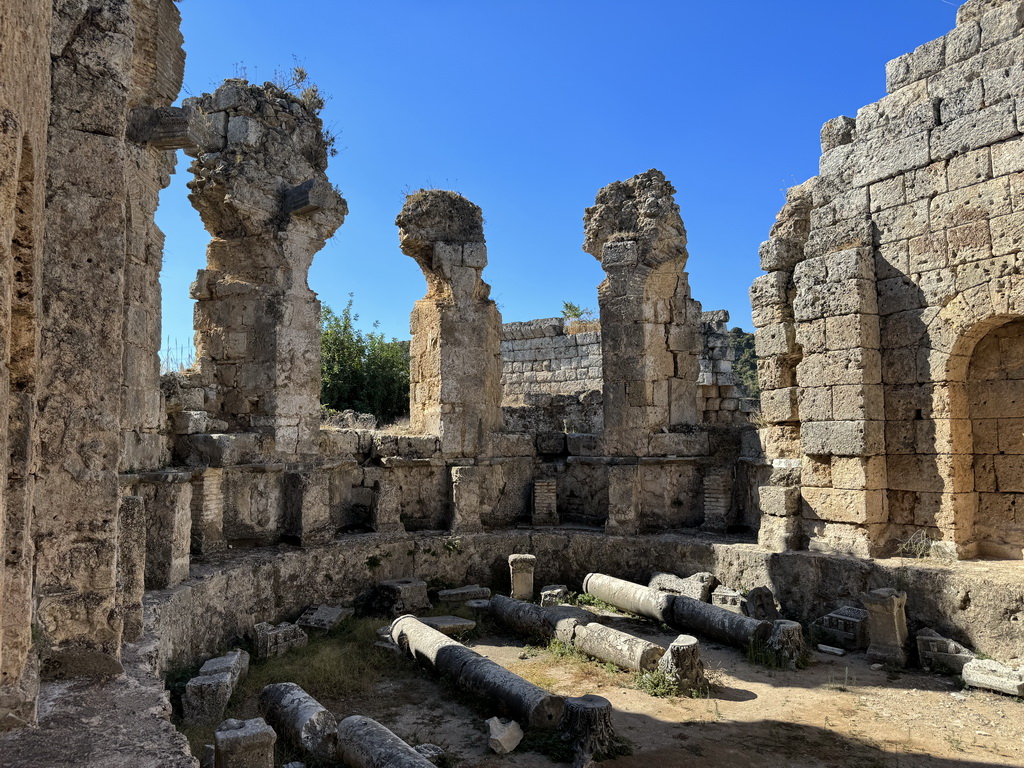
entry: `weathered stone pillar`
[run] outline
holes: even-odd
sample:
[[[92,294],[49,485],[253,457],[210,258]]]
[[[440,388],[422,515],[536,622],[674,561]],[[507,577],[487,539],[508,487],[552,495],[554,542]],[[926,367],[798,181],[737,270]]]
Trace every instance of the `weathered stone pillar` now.
[[[537,558],[533,555],[525,554],[513,554],[508,557],[511,581],[511,598],[519,600],[532,601],[534,596],[534,572]]]
[[[489,453],[490,435],[501,429],[501,317],[494,302],[489,298],[490,286],[480,277],[487,261],[481,209],[453,191],[422,190],[409,196],[396,220],[403,252],[417,261],[427,281],[428,294],[415,305],[411,319],[410,378],[411,428],[416,433],[438,435],[444,457],[478,457]]]
[[[586,210],[584,249],[600,261],[608,277],[599,288],[604,380],[604,451],[610,455],[648,456],[651,434],[697,423],[697,387],[701,313],[700,304],[690,298],[686,269],[686,233],[673,195],[675,190],[660,171],[651,170],[625,181],[613,183],[599,192],[594,206]]]
[[[39,413],[40,449],[35,499],[35,589],[37,625],[42,631],[49,671],[104,674],[118,671],[123,619],[118,607],[119,471],[159,458],[159,304],[157,279],[162,241],[152,222],[158,192],[174,163],[166,148],[130,134],[135,109],[163,109],[178,96],[184,64],[176,5],[170,0],[114,0],[103,4],[101,13],[88,4],[56,4],[52,29],[52,109],[49,126],[45,257],[36,275],[43,291],[38,392],[46,392],[46,408]]]
[[[270,84],[257,86],[231,79],[213,93],[185,101],[185,107],[206,126],[224,131],[225,145],[220,151],[198,151],[192,166],[191,199],[213,239],[207,251],[207,268],[200,271],[193,286],[198,370],[204,385],[216,387],[216,402],[207,405],[213,417],[227,421],[232,432],[258,432],[274,438],[276,454],[288,456],[316,453],[319,445],[319,389],[320,305],[306,281],[313,256],[344,221],[348,206],[326,178],[327,150],[317,112],[298,97]]]
[[[868,611],[870,644],[867,651],[869,660],[899,667],[905,666],[907,660],[905,647],[908,636],[905,613],[907,595],[892,588],[882,588],[861,595],[861,602]]]

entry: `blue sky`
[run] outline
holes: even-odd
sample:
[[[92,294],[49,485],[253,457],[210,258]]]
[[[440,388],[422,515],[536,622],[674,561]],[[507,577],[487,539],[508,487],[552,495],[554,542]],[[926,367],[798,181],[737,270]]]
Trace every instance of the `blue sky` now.
[[[884,63],[952,29],[957,4],[946,0],[733,0],[729,2],[594,0],[308,0],[298,3],[263,0],[182,0],[186,54],[185,96],[213,90],[222,79],[243,73],[258,83],[300,62],[330,98],[321,116],[338,137],[339,152],[327,171],[350,205],[348,221],[314,260],[309,282],[323,302],[340,311],[352,292],[362,328],[376,320],[386,335],[407,339],[410,308],[426,292],[422,273],[399,249],[394,219],[407,192],[423,187],[454,188],[483,208],[490,263],[484,273],[506,322],[558,315],[565,300],[596,308],[596,287],[604,277],[596,260],[582,251],[582,214],[602,186],[656,166],[674,183],[688,233],[691,293],[708,309],[728,308],[734,325],[751,328],[747,290],[759,272],[757,251],[784,200],[784,190],[817,173],[820,124],[884,96]],[[164,338],[190,344],[192,313],[187,287],[203,264],[208,237],[187,199],[188,159],[183,157],[170,187],[162,193],[157,221],[167,236],[163,270]]]

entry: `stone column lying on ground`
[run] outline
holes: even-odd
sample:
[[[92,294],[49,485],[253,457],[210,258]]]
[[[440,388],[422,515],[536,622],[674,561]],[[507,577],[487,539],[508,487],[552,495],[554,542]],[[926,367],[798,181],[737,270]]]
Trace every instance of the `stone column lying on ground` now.
[[[763,645],[769,641],[772,631],[772,623],[750,618],[713,605],[679,595],[674,597],[672,608],[672,618],[668,623],[674,627],[704,636],[712,640],[744,650],[752,644]]]
[[[511,595],[514,599],[531,601],[534,595],[534,572],[536,564],[536,557],[528,554],[512,554],[508,558],[511,580]]]
[[[531,727],[552,728],[557,727],[564,705],[563,698],[549,693],[424,624],[413,616],[403,616],[393,621],[390,631],[392,640],[419,661],[431,665],[437,672],[452,677],[457,685],[490,700],[500,702],[516,720]]]
[[[677,637],[670,645],[668,649],[657,663],[657,668],[675,681],[678,693],[686,693],[692,690],[701,690],[707,688],[707,682],[704,675],[704,669],[700,655],[699,644],[696,638],[684,634]]]
[[[293,683],[281,683],[266,686],[261,692],[259,698],[259,710],[266,719],[285,740],[321,759],[330,760],[334,758],[337,746],[336,741],[337,722],[332,714],[299,686]]]
[[[583,582],[583,591],[622,610],[660,622],[671,623],[673,617],[672,604],[675,596],[624,580],[598,573],[591,573],[586,576]]]
[[[876,589],[861,595],[861,602],[868,611],[870,644],[867,651],[868,660],[902,667],[906,665],[907,658],[905,647],[908,637],[905,613],[906,593],[890,588]]]
[[[588,768],[593,765],[593,760],[609,756],[615,741],[615,735],[611,720],[612,705],[607,699],[594,695],[586,695],[567,699],[565,709],[558,727],[560,737],[572,747],[575,755],[573,768]]]
[[[640,672],[653,670],[664,653],[664,648],[642,638],[596,623],[590,623],[576,628],[571,644],[580,651],[601,661],[610,662],[624,669]]]
[[[588,611],[570,606],[543,607],[498,595],[491,599],[491,615],[499,623],[520,635],[545,641],[555,638],[601,661],[608,661],[626,670],[639,671],[654,669],[665,649],[648,641],[595,622],[596,616]]]
[[[351,768],[431,768],[433,764],[383,725],[367,717],[354,715],[342,720],[337,726],[337,758]]]
[[[556,638],[567,644],[571,643],[576,627],[596,620],[597,616],[590,611],[572,606],[556,606],[544,607],[500,595],[493,596],[489,604],[491,617],[496,621],[516,634],[531,639],[546,641]]]
[[[260,717],[248,720],[227,719],[222,723],[214,734],[216,768],[274,768],[275,747],[277,738],[274,730]]]

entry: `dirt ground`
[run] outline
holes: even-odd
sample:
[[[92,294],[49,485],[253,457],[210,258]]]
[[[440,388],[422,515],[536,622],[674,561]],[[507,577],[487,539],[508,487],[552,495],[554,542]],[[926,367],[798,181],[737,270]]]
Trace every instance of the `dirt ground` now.
[[[896,673],[873,669],[862,652],[838,658],[814,652],[809,668],[796,671],[769,670],[752,664],[738,650],[702,643],[702,657],[716,688],[705,698],[655,698],[631,686],[632,676],[596,662],[555,658],[552,653],[502,636],[486,636],[466,643],[478,652],[555,693],[570,696],[594,693],[608,698],[614,706],[613,722],[618,734],[631,744],[634,754],[601,763],[609,768],[672,768],[676,766],[932,766],[1024,766],[1024,700],[973,690],[962,690],[956,678],[913,671]],[[359,713],[375,718],[410,743],[434,743],[446,749],[453,764],[467,768],[523,768],[558,765],[543,754],[528,751],[530,736],[514,754],[500,757],[487,750],[484,719],[493,715],[486,702],[468,701],[427,670],[416,669],[409,660],[382,651],[374,663],[387,668],[369,687],[335,698],[319,697],[338,718]],[[621,616],[607,616],[601,621],[666,645],[674,638],[649,622]],[[254,700],[233,708],[232,716],[256,716]]]

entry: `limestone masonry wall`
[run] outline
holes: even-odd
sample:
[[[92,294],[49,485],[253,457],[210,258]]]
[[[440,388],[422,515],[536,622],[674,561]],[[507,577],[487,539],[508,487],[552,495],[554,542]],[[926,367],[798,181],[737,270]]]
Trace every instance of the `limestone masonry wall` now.
[[[521,404],[524,394],[571,394],[602,389],[603,384],[601,338],[600,331],[570,332],[562,318],[548,318],[531,321],[503,324],[501,348],[502,366],[503,405]]]
[[[917,535],[965,558],[979,554],[1018,558],[1024,550],[1019,490],[1009,476],[1019,445],[1017,320],[1024,312],[1022,185],[1024,181],[1024,3],[972,0],[960,7],[955,30],[887,64],[887,96],[850,116],[833,119],[823,126],[820,175],[789,191],[786,204],[761,251],[762,275],[751,289],[761,381],[764,449],[775,469],[775,481],[761,490],[761,544],[781,548],[808,546],[864,555],[891,553]]]

